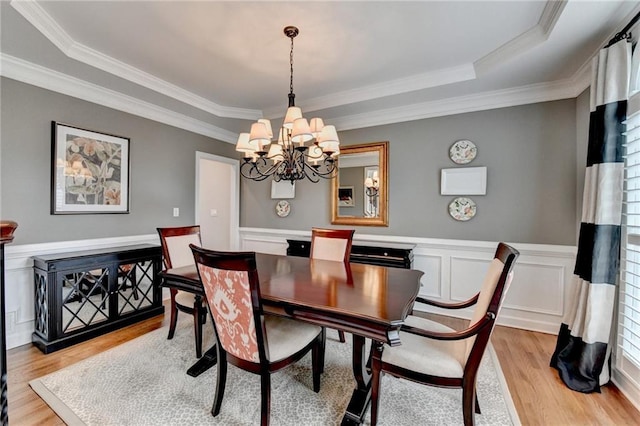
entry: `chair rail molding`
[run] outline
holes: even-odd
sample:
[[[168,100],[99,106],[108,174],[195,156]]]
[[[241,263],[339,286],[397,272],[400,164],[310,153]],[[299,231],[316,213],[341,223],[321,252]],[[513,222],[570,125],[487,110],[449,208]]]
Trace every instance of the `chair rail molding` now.
[[[514,279],[498,319],[498,324],[535,331],[557,334],[567,306],[577,248],[573,246],[508,243],[519,250],[521,254],[515,265]],[[439,239],[398,236],[362,234],[356,232],[353,244],[378,245],[402,244],[413,246],[413,268],[424,272],[421,282],[420,295],[433,299],[448,302],[454,302],[466,300],[480,289],[483,277],[493,257],[498,242]],[[240,249],[245,250],[284,255],[288,246],[287,239],[310,239],[311,231],[240,227]],[[420,311],[446,314],[443,310],[417,303],[415,309]],[[461,318],[471,318],[472,310],[464,309],[455,313]],[[452,311],[447,311],[446,315],[452,315]]]

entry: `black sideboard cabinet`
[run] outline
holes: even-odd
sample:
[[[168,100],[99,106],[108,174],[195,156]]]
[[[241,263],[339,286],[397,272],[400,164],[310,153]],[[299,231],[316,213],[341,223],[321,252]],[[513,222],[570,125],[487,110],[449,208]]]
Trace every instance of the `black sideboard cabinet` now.
[[[394,245],[384,246],[380,246],[358,245],[354,244],[351,249],[350,262],[357,263],[371,264],[375,265],[411,269],[413,265],[413,252],[411,248],[403,247]],[[307,240],[288,240],[287,256],[310,257],[311,242]]]
[[[129,246],[40,256],[34,257],[35,311],[35,329],[31,340],[43,353],[49,353],[156,315],[164,313],[159,275],[161,268],[161,247],[153,245]]]

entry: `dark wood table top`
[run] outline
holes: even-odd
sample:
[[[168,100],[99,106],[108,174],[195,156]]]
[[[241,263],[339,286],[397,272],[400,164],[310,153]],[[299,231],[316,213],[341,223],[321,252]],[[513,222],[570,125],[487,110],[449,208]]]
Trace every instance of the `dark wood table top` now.
[[[362,264],[337,262],[297,257],[263,254],[256,254],[262,301],[267,311],[271,308],[282,309],[287,315],[395,345],[399,344],[398,329],[410,311],[420,286],[421,271]],[[186,286],[199,286],[199,278],[194,265],[163,271],[163,277],[172,283],[181,282]]]

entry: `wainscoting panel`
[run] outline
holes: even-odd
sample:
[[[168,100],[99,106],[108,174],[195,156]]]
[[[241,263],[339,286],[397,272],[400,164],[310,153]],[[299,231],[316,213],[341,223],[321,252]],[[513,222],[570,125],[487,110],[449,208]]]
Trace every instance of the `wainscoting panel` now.
[[[516,265],[514,280],[498,322],[504,325],[556,334],[566,308],[574,263],[576,248],[571,246],[536,245],[514,243],[521,255]],[[479,289],[485,270],[496,248],[497,242],[450,240],[381,235],[361,234],[356,232],[355,243],[382,246],[393,244],[413,245],[414,268],[425,273],[421,281],[420,294],[429,298],[444,301],[457,301],[467,298]],[[6,245],[5,250],[6,280],[5,301],[6,307],[7,347],[11,348],[30,343],[34,325],[33,256],[148,243],[159,244],[157,234],[135,236],[22,245]],[[240,228],[240,249],[286,255],[287,239],[310,239],[310,231],[286,230],[255,228]],[[443,312],[433,308],[417,303],[414,309],[432,312]],[[471,316],[471,310],[463,310],[452,315],[466,318]]]
[[[421,279],[421,288],[419,294],[424,297],[431,298],[436,298],[440,299],[444,297],[443,292],[445,287],[441,275],[443,268],[443,256],[427,255],[416,256],[414,248],[414,256],[413,269],[424,271],[424,274]]]
[[[519,250],[521,254],[516,264],[513,282],[498,320],[498,324],[537,331],[557,334],[566,308],[577,247],[567,246],[509,243]],[[412,245],[414,255],[413,268],[425,272],[421,280],[420,296],[447,302],[455,302],[468,299],[480,289],[486,271],[497,246],[497,242],[452,240],[364,234],[356,232],[353,243],[381,246],[392,244]],[[310,231],[302,231],[256,228],[240,228],[241,249],[266,253],[285,254],[287,245],[286,239],[310,238]],[[470,318],[472,310],[468,309],[452,312],[417,303],[414,309],[429,312],[441,313],[462,318]]]

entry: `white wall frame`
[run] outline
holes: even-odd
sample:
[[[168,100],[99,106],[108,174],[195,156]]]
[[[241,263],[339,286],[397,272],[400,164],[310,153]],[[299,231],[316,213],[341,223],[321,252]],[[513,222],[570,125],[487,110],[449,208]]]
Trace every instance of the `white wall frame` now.
[[[487,167],[461,167],[457,168],[441,169],[441,195],[486,195],[487,175]]]

